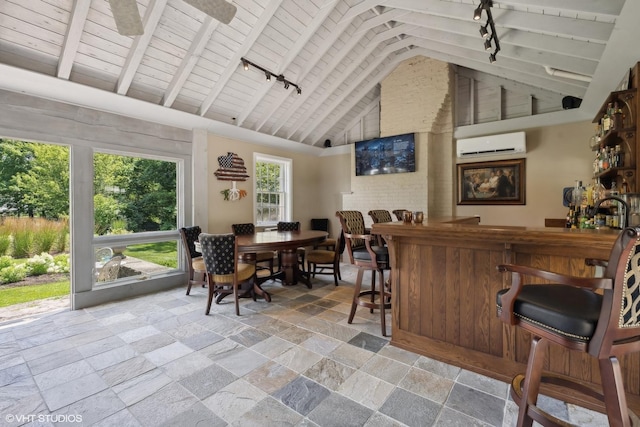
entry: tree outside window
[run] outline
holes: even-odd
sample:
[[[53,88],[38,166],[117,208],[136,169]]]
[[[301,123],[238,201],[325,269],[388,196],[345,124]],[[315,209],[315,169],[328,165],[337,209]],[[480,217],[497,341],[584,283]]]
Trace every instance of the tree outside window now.
[[[291,159],[282,158],[255,153],[254,156],[255,172],[254,176],[255,192],[255,206],[256,224],[264,226],[274,225],[281,221],[290,221],[291,216]]]

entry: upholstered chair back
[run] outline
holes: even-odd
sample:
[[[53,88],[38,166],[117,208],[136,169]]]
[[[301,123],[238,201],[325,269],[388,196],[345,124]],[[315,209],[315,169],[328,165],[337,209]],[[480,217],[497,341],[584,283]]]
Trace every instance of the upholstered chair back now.
[[[367,213],[372,219],[374,223],[379,223],[392,222],[393,220],[388,210],[371,210]]]
[[[253,223],[242,223],[240,224],[233,224],[232,226],[233,234],[238,235],[250,235],[255,234],[255,227]]]
[[[278,222],[277,226],[277,230],[280,231],[300,231],[300,222]]]
[[[202,250],[202,255],[208,274],[219,275],[234,274],[235,262],[234,253],[236,241],[236,237],[233,233],[223,234],[210,234],[202,233],[199,238]]]
[[[185,247],[188,252],[188,256],[192,259],[201,256],[201,254],[195,250],[195,242],[198,241],[198,238],[201,233],[201,228],[198,226],[193,226],[189,227],[181,227],[181,233]]]

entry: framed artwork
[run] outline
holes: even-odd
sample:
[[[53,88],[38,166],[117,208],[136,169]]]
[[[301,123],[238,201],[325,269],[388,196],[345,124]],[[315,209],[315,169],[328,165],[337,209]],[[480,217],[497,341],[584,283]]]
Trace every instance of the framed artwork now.
[[[457,189],[458,194],[457,205],[525,205],[525,159],[505,160],[457,164]]]

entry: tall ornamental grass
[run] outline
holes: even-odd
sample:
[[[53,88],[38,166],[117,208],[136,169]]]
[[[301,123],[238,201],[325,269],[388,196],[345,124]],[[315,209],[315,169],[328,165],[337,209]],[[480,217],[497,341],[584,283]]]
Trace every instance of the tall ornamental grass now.
[[[56,253],[65,252],[68,246],[69,226],[68,219],[52,220],[41,218],[15,217],[6,217],[0,225],[0,255],[6,254],[10,254],[15,258],[26,258],[35,254],[48,253]]]
[[[0,256],[6,255],[8,253],[11,243],[11,235],[1,224],[0,227]]]

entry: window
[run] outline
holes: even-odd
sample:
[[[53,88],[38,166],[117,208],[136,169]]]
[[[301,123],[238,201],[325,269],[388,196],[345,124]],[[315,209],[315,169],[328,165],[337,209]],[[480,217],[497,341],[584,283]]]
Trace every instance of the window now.
[[[292,177],[292,161],[289,159],[254,153],[255,176],[254,180],[255,192],[255,207],[254,211],[256,216],[255,221],[257,225],[264,226],[275,225],[279,221],[290,221],[292,216],[291,207]]]
[[[114,154],[95,152],[94,157],[94,259],[95,263],[94,276],[96,287],[114,284],[124,284],[133,280],[141,280],[177,269],[179,260],[178,240],[172,236],[177,233],[178,201],[177,187],[179,166],[175,160],[145,158],[137,155]]]

